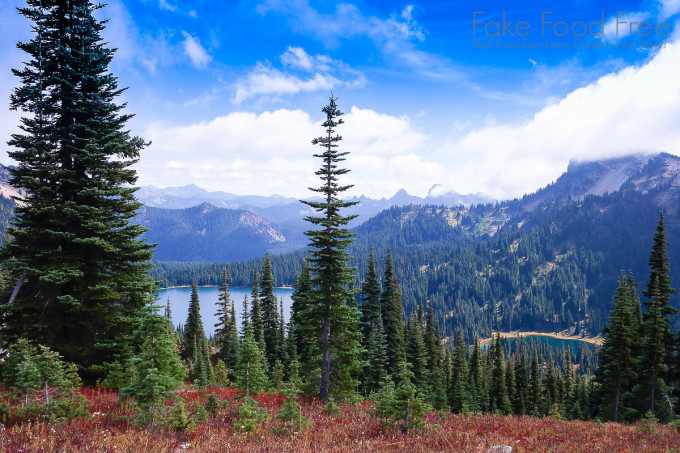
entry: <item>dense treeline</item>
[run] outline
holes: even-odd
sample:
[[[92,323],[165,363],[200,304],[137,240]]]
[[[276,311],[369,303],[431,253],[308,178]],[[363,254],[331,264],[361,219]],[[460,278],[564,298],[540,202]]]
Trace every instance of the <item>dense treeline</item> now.
[[[395,207],[385,211],[356,228],[357,241],[348,248],[358,269],[356,286],[360,285],[367,267],[371,244],[375,244],[376,254],[385,254],[388,246],[392,249],[395,269],[399,275],[405,313],[415,312],[419,299],[432,301],[444,337],[452,337],[458,324],[463,326],[466,341],[471,342],[475,333],[488,338],[494,330],[535,330],[549,332],[569,329],[575,334],[598,335],[606,325],[610,296],[616,287],[616,276],[622,267],[642,274],[657,209],[654,200],[662,194],[669,200],[679,196],[672,188],[660,186],[644,194],[628,189],[602,196],[588,196],[583,201],[548,202],[527,213],[516,214],[493,235],[489,236],[511,212],[520,211],[521,199],[500,204],[473,207],[468,210],[428,206]],[[221,265],[197,263],[159,263],[152,275],[167,285],[187,284],[195,277],[204,284],[217,284]],[[304,251],[272,257],[276,285],[291,285],[300,269]],[[248,285],[250,269],[262,261],[254,261],[228,264],[235,285]],[[679,278],[680,239],[670,242],[673,277]],[[672,217],[668,223],[669,238],[680,238],[678,218]],[[677,330],[677,318],[673,318],[673,328]],[[377,263],[379,273],[383,271],[382,263]],[[677,306],[677,296],[673,296],[673,304]]]

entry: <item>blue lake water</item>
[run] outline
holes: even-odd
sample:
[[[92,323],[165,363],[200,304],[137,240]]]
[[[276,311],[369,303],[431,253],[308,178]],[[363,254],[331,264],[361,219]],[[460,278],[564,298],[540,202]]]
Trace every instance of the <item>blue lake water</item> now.
[[[157,292],[159,298],[155,303],[164,307],[169,299],[170,303],[172,319],[174,325],[183,324],[186,322],[191,293],[191,287],[182,287],[178,288],[163,289]],[[205,331],[208,336],[214,334],[215,327],[214,326],[217,322],[217,316],[216,316],[219,293],[218,287],[198,287],[201,315]],[[234,287],[230,289],[230,298],[234,301],[235,305],[237,320],[240,326],[242,321],[243,299],[247,293],[250,304],[250,295],[252,288],[240,287]],[[274,293],[276,297],[283,300],[284,316],[287,322],[290,314],[292,288],[275,288]]]

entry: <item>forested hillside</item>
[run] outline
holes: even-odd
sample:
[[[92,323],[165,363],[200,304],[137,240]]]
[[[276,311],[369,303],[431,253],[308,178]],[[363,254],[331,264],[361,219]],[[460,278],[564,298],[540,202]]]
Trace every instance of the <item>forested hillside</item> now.
[[[516,329],[550,331],[570,329],[576,333],[599,335],[605,326],[617,277],[621,270],[631,270],[646,285],[646,262],[656,221],[661,210],[666,212],[671,271],[675,281],[680,281],[680,219],[678,215],[680,179],[677,172],[680,160],[675,156],[661,155],[649,160],[637,156],[604,163],[573,166],[560,180],[535,194],[514,201],[458,209],[430,206],[407,206],[388,209],[356,228],[357,240],[350,248],[360,280],[367,267],[369,246],[375,245],[380,273],[388,245],[392,250],[406,313],[414,311],[420,299],[432,301],[445,336],[451,336],[457,325],[462,324],[468,341],[474,333],[488,337],[494,329]],[[195,277],[203,284],[217,284],[220,264],[159,264],[152,275],[166,285],[185,284]],[[276,284],[293,285],[305,253],[272,256]],[[231,263],[229,272],[236,284],[249,285],[252,267],[262,262]],[[678,306],[677,294],[673,303]]]
[[[232,261],[244,260],[262,256],[269,250],[275,253],[287,252],[304,246],[304,237],[301,232],[277,226],[249,211],[219,208],[207,203],[184,209],[167,209],[143,207],[133,220],[149,229],[144,235],[148,242],[158,244],[155,254],[156,260],[203,261],[221,261],[228,257]]]

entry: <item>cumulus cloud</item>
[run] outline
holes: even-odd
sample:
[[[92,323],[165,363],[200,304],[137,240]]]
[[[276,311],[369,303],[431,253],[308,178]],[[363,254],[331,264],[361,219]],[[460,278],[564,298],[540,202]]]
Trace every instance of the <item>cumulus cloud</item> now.
[[[268,63],[258,62],[253,69],[235,83],[233,102],[239,103],[251,98],[262,96],[274,96],[295,94],[301,92],[328,91],[338,87],[355,88],[365,86],[366,80],[362,73],[353,69],[339,60],[335,60],[326,55],[310,55],[301,47],[289,47],[280,57],[281,63],[292,70],[297,70],[297,73],[285,72],[274,67]]]
[[[314,174],[320,163],[311,155],[318,150],[310,144],[311,138],[322,135],[321,118],[313,118],[301,110],[281,109],[264,113],[237,112],[208,121],[185,126],[175,126],[154,122],[143,135],[153,142],[138,165],[141,185],[150,184],[162,186],[195,183],[210,190],[223,190],[237,193],[267,195],[284,192],[285,195],[309,196],[308,187],[318,185],[318,179]],[[389,196],[402,187],[423,192],[435,181],[444,176],[444,169],[438,164],[428,160],[414,152],[427,146],[430,138],[419,132],[406,117],[393,117],[353,106],[345,116],[346,124],[338,128],[338,133],[347,138],[341,142],[341,149],[350,152],[346,164],[351,170],[347,181],[357,183],[354,193],[375,196]]]
[[[531,192],[557,178],[572,159],[589,160],[639,153],[669,152],[680,155],[680,77],[680,45],[676,42],[668,45],[644,66],[632,66],[605,76],[590,85],[573,91],[560,101],[542,109],[530,121],[520,124],[503,124],[477,129],[442,147],[439,154],[439,161],[450,161],[451,177],[459,191],[483,191],[497,197],[516,196]]]
[[[199,39],[191,35],[185,31],[182,31],[182,35],[184,36],[183,47],[185,55],[188,56],[193,66],[197,68],[205,68],[212,59],[212,58],[201,44]]]

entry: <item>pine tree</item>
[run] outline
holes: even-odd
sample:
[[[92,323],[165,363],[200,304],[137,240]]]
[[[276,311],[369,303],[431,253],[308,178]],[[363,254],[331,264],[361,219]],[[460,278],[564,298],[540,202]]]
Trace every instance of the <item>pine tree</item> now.
[[[613,306],[609,316],[608,327],[604,330],[605,340],[599,355],[599,366],[596,373],[601,399],[599,411],[601,417],[615,421],[619,421],[619,414],[623,413],[628,403],[625,399],[626,393],[631,390],[636,378],[637,362],[639,358],[636,356],[638,337],[640,329],[639,320],[636,315],[637,306],[635,284],[622,273],[618,287],[613,298]]]
[[[536,348],[534,348],[531,362],[529,382],[529,409],[531,414],[535,415],[539,415],[543,404],[541,380],[539,370],[538,353]]]
[[[316,322],[302,322],[305,318],[309,321],[309,317],[314,315],[314,310],[313,293],[314,289],[310,267],[307,261],[303,261],[302,270],[296,280],[295,289],[291,296],[292,302],[290,319],[289,323],[290,331],[294,335],[289,334],[289,341],[291,337],[295,342],[295,347],[296,353],[300,361],[300,366],[302,371],[305,376],[312,372],[317,366],[316,353],[317,334],[316,329]]]
[[[255,340],[263,351],[265,351],[264,326],[262,317],[262,313],[260,296],[259,277],[257,268],[254,268],[253,273],[253,287],[251,293],[251,298],[250,302],[251,308],[249,321],[252,326]]]
[[[195,346],[198,345],[200,339],[205,337],[204,329],[200,312],[200,304],[197,285],[195,279],[192,284],[192,289],[186,322],[184,326],[183,347],[182,357],[191,360],[195,357]]]
[[[666,340],[670,334],[669,328],[670,320],[666,314],[665,296],[661,293],[657,275],[655,276],[653,284],[647,293],[649,298],[645,303],[647,310],[643,315],[644,323],[644,336],[641,347],[640,371],[639,377],[638,399],[645,403],[641,406],[640,413],[645,413],[646,408],[660,420],[664,420],[669,417],[669,409],[664,395],[669,396],[670,390],[665,379],[669,369],[668,359],[665,346]]]
[[[399,375],[399,384],[395,389],[392,403],[388,413],[394,423],[395,423],[405,432],[411,429],[418,429],[426,427],[422,418],[430,409],[424,401],[423,395],[419,393],[416,386],[412,382],[413,374],[408,368],[406,363],[402,361],[402,370]]]
[[[387,356],[387,350],[385,336],[381,318],[377,317],[374,324],[372,325],[371,332],[368,343],[368,350],[366,356],[364,377],[365,375],[365,392],[368,394],[378,391],[384,384],[388,377],[386,368],[388,363]]]
[[[265,257],[260,284],[261,288],[260,298],[260,302],[265,350],[265,356],[271,370],[276,360],[280,359],[281,352],[280,347],[282,344],[279,337],[280,327],[280,322],[278,308],[278,301],[274,293],[273,277],[270,257],[267,251]]]
[[[470,358],[469,377],[469,384],[471,396],[471,403],[475,410],[482,411],[485,406],[485,388],[481,349],[479,339],[475,333],[473,351]]]
[[[361,351],[359,343],[355,341],[354,332],[358,332],[358,309],[350,304],[355,298],[350,286],[353,282],[352,270],[347,263],[350,257],[345,250],[352,241],[352,235],[345,226],[356,216],[343,216],[340,211],[357,203],[341,201],[338,197],[352,186],[338,184],[338,177],[346,174],[349,170],[337,167],[347,153],[337,151],[338,143],[342,138],[334,134],[334,128],[343,123],[335,98],[331,95],[329,104],[323,110],[327,117],[323,125],[326,129],[326,136],[313,139],[312,143],[323,147],[324,153],[315,155],[323,160],[323,165],[316,173],[324,183],[319,187],[310,189],[324,196],[323,201],[302,201],[321,215],[310,216],[305,219],[320,229],[309,230],[305,233],[310,239],[311,257],[309,261],[315,289],[311,295],[311,308],[300,313],[302,324],[313,330],[316,325],[321,333],[319,349],[321,353],[321,381],[319,394],[322,401],[327,402],[336,389],[349,393],[355,385],[350,378],[353,372],[360,372],[359,357]],[[342,364],[333,365],[334,355],[343,354]],[[337,379],[330,381],[333,374]]]
[[[103,5],[94,5],[87,0],[47,2],[28,0],[26,7],[19,9],[20,14],[32,21],[33,39],[17,44],[27,55],[25,66],[13,72],[21,82],[11,95],[11,109],[24,111],[21,133],[14,134],[8,144],[15,148],[9,154],[18,164],[10,169],[12,185],[30,192],[30,203],[16,207],[13,226],[9,228],[12,240],[6,243],[1,255],[18,290],[12,303],[1,306],[4,348],[22,336],[41,344],[48,344],[68,361],[77,361],[88,382],[93,383],[102,364],[134,351],[132,338],[155,287],[147,275],[153,246],[138,238],[146,229],[128,222],[141,205],[134,197],[136,173],[131,167],[146,144],[139,138],[131,136],[124,128],[131,115],[121,113],[125,105],[115,103],[123,90],[118,87],[116,77],[107,70],[115,51],[106,48],[101,36],[106,23],[93,16]]]
[[[373,246],[371,247],[368,267],[366,273],[366,277],[362,283],[361,292],[361,313],[360,324],[363,337],[363,345],[366,350],[369,346],[369,338],[372,330],[372,326],[376,324],[378,318],[382,318],[381,309],[381,305],[380,301],[381,289],[380,281],[377,274],[375,262]]]
[[[239,360],[235,370],[235,379],[237,387],[245,394],[245,398],[248,398],[252,395],[258,394],[264,391],[267,386],[267,378],[265,370],[263,354],[259,346],[254,337],[252,326],[249,326],[242,342],[239,356]]]
[[[462,327],[458,326],[455,338],[455,345],[452,369],[450,399],[449,404],[453,413],[460,413],[466,411],[468,408],[469,387],[468,386],[468,366],[466,357],[467,347],[464,341]]]
[[[412,382],[419,390],[423,390],[428,382],[427,377],[428,366],[427,359],[427,353],[423,337],[423,333],[422,326],[418,323],[417,318],[411,316],[408,321],[405,330],[405,343],[406,361],[411,365],[410,370],[413,375]]]
[[[529,387],[528,371],[526,357],[526,353],[521,353],[518,360],[515,361],[515,382],[516,390],[514,395],[511,395],[513,399],[513,412],[518,415],[527,413],[527,408],[529,399],[528,395]]]
[[[502,414],[511,414],[511,405],[509,399],[506,381],[506,373],[503,349],[500,340],[500,334],[492,342],[492,346],[490,352],[493,365],[492,370],[490,391],[489,391],[491,411]]]
[[[233,369],[238,361],[240,346],[234,301],[232,301],[230,317],[229,331],[227,333],[226,343],[225,345],[226,349],[223,354],[225,364],[231,369]]]
[[[397,380],[398,376],[401,372],[401,363],[404,359],[405,355],[404,333],[403,310],[401,299],[401,293],[398,284],[398,280],[394,270],[391,249],[388,247],[386,266],[384,277],[383,290],[381,297],[381,309],[386,337],[388,350],[388,372],[393,380]]]
[[[137,405],[142,411],[143,419],[149,420],[153,426],[159,407],[164,399],[173,395],[175,390],[181,383],[184,376],[184,371],[172,341],[167,331],[167,322],[163,316],[155,314],[148,314],[142,325],[140,335],[143,341],[140,353],[132,361],[134,369],[134,378],[130,386],[122,389],[122,394],[131,396]]]
[[[434,409],[441,410],[449,406],[447,399],[448,382],[445,378],[443,363],[444,357],[438,325],[435,326],[432,302],[430,302],[426,319],[424,338],[426,348],[427,362],[427,368],[426,377],[427,381],[425,390],[429,391],[429,397],[428,402]],[[422,310],[422,301],[419,305],[419,314]],[[419,315],[419,321],[422,325],[422,316]]]
[[[228,356],[230,362],[237,356],[238,346],[238,340],[236,346],[236,351],[233,350],[233,333],[236,332],[235,319],[235,315],[233,311],[233,302],[230,298],[228,280],[228,275],[226,265],[223,270],[217,305],[217,313],[218,322],[214,325],[215,329],[215,341],[217,346],[220,350],[219,357],[226,361]],[[233,366],[235,361],[228,365]]]
[[[241,338],[244,338],[247,330],[250,325],[250,314],[249,307],[248,296],[246,293],[243,300],[242,323],[242,327]]]

